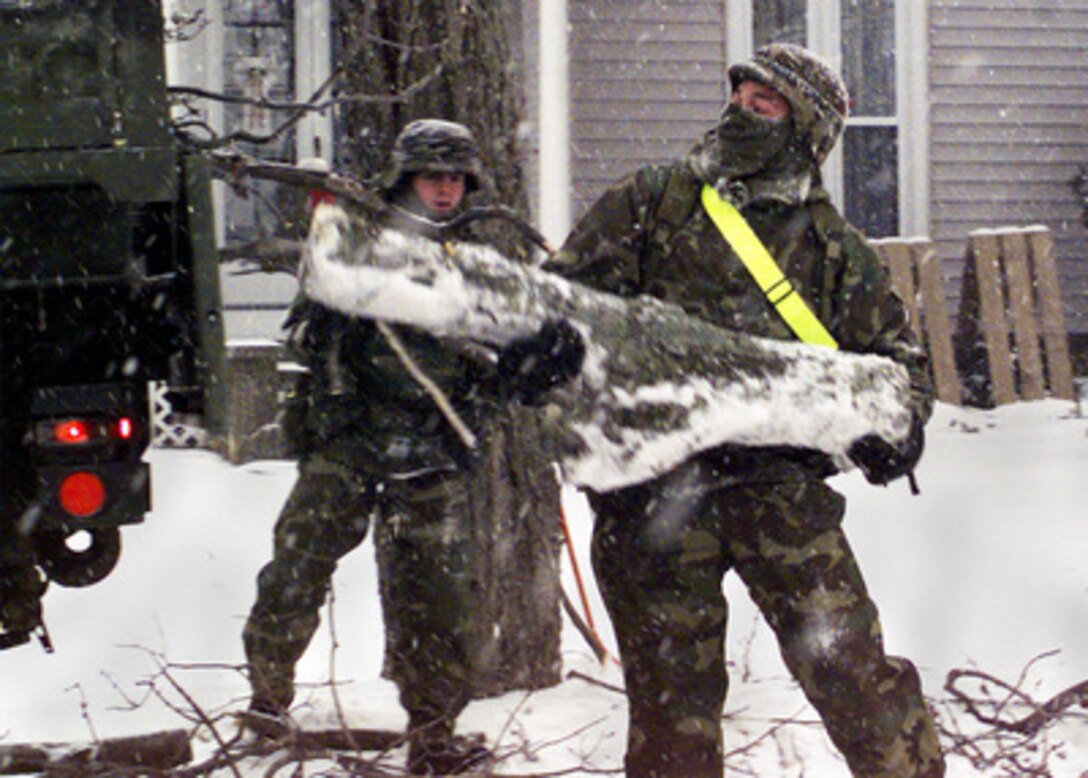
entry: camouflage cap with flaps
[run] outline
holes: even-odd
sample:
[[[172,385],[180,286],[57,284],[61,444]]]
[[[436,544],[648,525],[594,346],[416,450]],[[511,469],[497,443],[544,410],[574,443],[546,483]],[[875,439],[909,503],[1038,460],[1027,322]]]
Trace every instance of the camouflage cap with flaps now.
[[[471,131],[462,124],[438,119],[422,119],[408,123],[395,140],[389,167],[383,176],[382,185],[388,191],[400,185],[404,176],[423,171],[456,172],[465,174],[467,192],[479,189],[481,168],[478,145]]]
[[[817,165],[822,164],[841,135],[848,112],[848,91],[842,79],[828,63],[809,50],[793,44],[773,43],[759,49],[750,61],[733,65],[728,72],[733,91],[744,80],[753,80],[771,87],[780,93],[789,102],[798,132],[808,136],[813,157]]]

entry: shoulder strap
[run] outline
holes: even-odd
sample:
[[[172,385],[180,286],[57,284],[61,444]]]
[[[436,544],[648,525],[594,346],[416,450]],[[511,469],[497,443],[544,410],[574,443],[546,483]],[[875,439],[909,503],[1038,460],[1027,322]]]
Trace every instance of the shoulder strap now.
[[[809,208],[812,215],[814,227],[820,239],[824,242],[828,259],[837,260],[842,254],[844,236],[846,231],[847,223],[845,219],[833,205],[826,199],[817,199],[809,202]]]
[[[839,264],[844,255],[844,241],[848,226],[844,217],[831,203],[829,197],[825,196],[810,200],[809,207],[815,232],[824,245],[826,261],[820,264],[820,273],[821,299],[826,304],[833,299],[833,286],[837,273],[832,269]]]
[[[677,165],[672,171],[667,180],[661,200],[655,213],[655,221],[665,223],[673,227],[678,227],[684,225],[691,213],[696,201],[696,194],[698,187],[698,180],[686,165]]]
[[[788,280],[777,263],[737,209],[721,197],[713,186],[704,183],[701,192],[701,201],[709,216],[724,238],[738,256],[765,295],[786,323],[802,342],[837,349],[839,345]]]

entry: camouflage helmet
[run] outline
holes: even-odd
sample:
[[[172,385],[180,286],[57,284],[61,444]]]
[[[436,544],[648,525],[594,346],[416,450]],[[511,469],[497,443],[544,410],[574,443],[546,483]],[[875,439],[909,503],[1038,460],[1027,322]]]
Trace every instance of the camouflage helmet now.
[[[733,65],[729,70],[729,78],[733,91],[743,81],[752,80],[773,88],[783,96],[790,105],[797,132],[807,137],[815,163],[821,165],[834,146],[842,132],[847,117],[849,100],[847,88],[840,77],[829,64],[809,50],[793,44],[773,43],[758,49],[750,61]]]
[[[387,190],[392,190],[402,184],[405,177],[421,171],[450,172],[464,173],[466,182],[466,191],[472,191],[479,188],[481,168],[478,146],[472,132],[466,127],[458,123],[437,119],[420,119],[407,124],[396,138],[392,151],[390,165],[382,179],[382,185]]]

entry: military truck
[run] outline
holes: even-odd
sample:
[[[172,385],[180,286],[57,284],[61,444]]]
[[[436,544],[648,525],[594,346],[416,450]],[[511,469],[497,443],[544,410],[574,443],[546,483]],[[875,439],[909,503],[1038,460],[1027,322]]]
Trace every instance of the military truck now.
[[[88,586],[112,572],[120,554],[120,526],[141,522],[151,506],[151,478],[144,456],[152,435],[150,385],[165,385],[174,410],[201,415],[211,434],[223,431],[223,338],[208,170],[198,155],[188,153],[171,130],[164,66],[163,23],[159,0],[0,0],[0,477],[0,649],[24,643],[36,634],[48,650],[50,641],[41,616],[41,599],[49,581],[65,586]]]

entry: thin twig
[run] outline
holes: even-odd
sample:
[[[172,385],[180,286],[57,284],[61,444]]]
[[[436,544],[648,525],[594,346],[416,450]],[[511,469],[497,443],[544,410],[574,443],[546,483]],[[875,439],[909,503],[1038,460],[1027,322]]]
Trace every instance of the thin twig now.
[[[207,715],[200,705],[191,696],[171,675],[167,667],[162,667],[162,674],[175,690],[187,703],[209,730],[222,752],[229,752],[229,744],[224,741],[215,724]],[[230,760],[227,765],[236,778],[242,778],[241,774],[233,760]]]
[[[228,179],[245,176],[276,181],[290,185],[327,191],[337,197],[361,206],[374,215],[381,215],[389,211],[389,206],[378,194],[354,178],[336,173],[308,170],[288,164],[259,159],[236,150],[218,150],[205,155],[211,166],[220,176]]]
[[[280,103],[261,98],[231,97],[196,87],[171,86],[170,91],[175,94],[234,103],[242,103],[275,110],[291,110],[292,114],[268,134],[257,134],[239,130],[224,136],[214,135],[207,139],[185,138],[193,147],[207,150],[225,147],[237,142],[242,142],[260,145],[274,141],[304,118],[308,112],[320,112],[336,105],[350,103],[379,103],[394,104],[408,101],[425,88],[442,73],[443,67],[440,63],[433,71],[397,93],[389,96],[355,95],[333,98],[320,102],[316,102],[341,74],[341,70],[334,71],[315,91],[308,101],[297,103]]]
[[[1081,682],[1065,689],[1045,702],[1038,703],[1016,686],[1011,685],[992,675],[981,671],[965,669],[953,669],[947,676],[945,688],[973,716],[980,722],[1002,730],[1030,736],[1035,734],[1072,705],[1088,706],[1088,681]],[[985,683],[989,683],[1009,692],[1010,697],[1035,710],[1029,715],[1013,720],[1004,719],[999,715],[988,715],[981,710],[978,702],[955,686],[961,678],[973,678]]]
[[[727,761],[729,758],[739,756],[751,752],[758,744],[767,739],[774,736],[779,730],[789,725],[797,723],[801,723],[800,717],[805,708],[801,708],[792,716],[778,720],[769,728],[747,743],[731,750],[723,755],[723,761]]]
[[[555,247],[548,241],[546,237],[527,222],[512,208],[502,205],[480,206],[470,208],[441,226],[446,229],[451,231],[463,225],[474,221],[499,218],[511,224],[522,236],[538,246],[549,256],[555,253]]]
[[[604,665],[610,658],[610,654],[601,641],[596,631],[591,628],[580,615],[564,589],[560,586],[561,603],[564,610],[573,625],[586,642],[593,652],[598,662]]]
[[[586,682],[604,689],[618,693],[622,695],[627,694],[624,688],[605,682],[587,675],[577,670],[573,670],[567,673],[567,679],[575,678]]]
[[[436,404],[440,411],[458,435],[465,447],[472,451],[477,449],[477,438],[459,416],[444,393],[414,361],[392,327],[386,321],[376,320],[375,323],[378,329],[411,376],[423,388]]]
[[[330,692],[338,722],[343,730],[346,738],[353,751],[359,751],[348,726],[338,691],[336,679],[336,659],[339,647],[338,635],[336,630],[335,607],[336,601],[334,585],[330,581],[328,600],[328,622],[330,638],[329,661],[329,670]]]
[[[172,86],[167,88],[168,93],[181,96],[193,97],[225,103],[246,105],[268,110],[297,112],[301,114],[325,111],[332,107],[348,104],[401,104],[409,101],[438,77],[444,69],[439,64],[436,68],[396,94],[386,95],[352,94],[341,95],[318,102],[312,97],[310,101],[281,101],[228,94],[191,86]],[[273,140],[278,133],[275,133],[266,140]],[[339,72],[332,77],[339,77]]]
[[[1037,702],[1023,690],[1030,670],[1036,663],[1057,652],[1049,652],[1037,656],[1030,661],[1013,684],[976,669],[954,669],[947,674],[945,688],[951,695],[951,699],[940,703],[943,715],[938,718],[938,727],[942,737],[952,742],[946,752],[966,758],[976,771],[992,774],[995,768],[1002,770],[1001,775],[1020,775],[1048,776],[1052,774],[1048,765],[1052,758],[1065,759],[1064,743],[1051,739],[1049,729],[1051,724],[1069,714],[1067,709],[1076,704],[1088,707],[1088,680],[1067,688],[1043,703]],[[961,708],[975,721],[987,727],[982,732],[970,733],[964,730],[957,708]],[[976,683],[979,687],[972,693],[961,687],[966,680]],[[1014,710],[1028,707],[1029,715],[1016,718]]]

